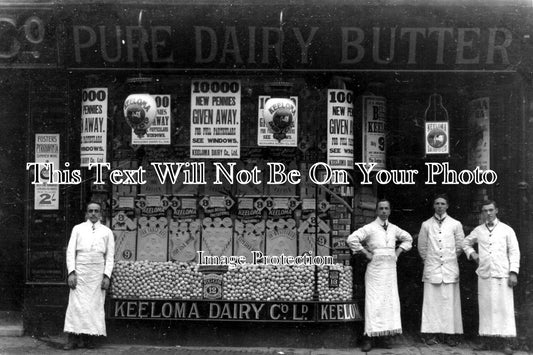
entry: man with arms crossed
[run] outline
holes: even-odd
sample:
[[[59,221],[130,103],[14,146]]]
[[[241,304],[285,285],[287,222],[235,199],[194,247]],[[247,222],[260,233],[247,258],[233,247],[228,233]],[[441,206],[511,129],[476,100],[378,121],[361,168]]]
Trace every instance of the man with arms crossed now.
[[[483,202],[481,211],[484,223],[474,229],[464,240],[464,250],[469,259],[475,260],[479,264],[476,272],[478,276],[479,335],[483,337],[496,337],[509,339],[516,337],[516,329],[514,311],[513,287],[517,285],[517,276],[519,271],[520,257],[519,245],[514,231],[511,227],[503,223],[497,218],[498,210],[496,203],[490,200]],[[504,342],[504,353],[509,354],[513,353],[509,342]],[[490,347],[487,340],[475,350],[484,350]],[[477,242],[479,252],[475,251],[473,247]]]
[[[65,318],[64,331],[68,333],[68,341],[63,348],[67,350],[73,349],[82,344],[89,348],[94,348],[93,336],[106,335],[104,304],[106,290],[109,286],[114,260],[114,237],[111,230],[100,223],[101,213],[101,204],[92,202],[88,204],[86,213],[87,219],[84,223],[78,224],[73,228],[68,245],[66,258],[68,273],[68,284],[70,288],[69,300]]]
[[[438,338],[439,334],[447,334],[441,340],[452,346],[458,345],[452,334],[463,334],[459,280],[459,267],[457,258],[462,252],[464,233],[460,222],[447,215],[447,210],[449,206],[447,195],[442,194],[435,197],[433,203],[435,214],[430,218],[422,223],[421,229],[418,238],[418,251],[424,262],[423,280],[424,286],[424,293],[422,313],[421,333],[431,334],[425,341],[427,345],[434,345],[439,342]]]
[[[377,203],[376,210],[377,218],[372,222],[358,229],[347,238],[347,243],[353,252],[362,252],[369,261],[365,276],[365,328],[364,333],[365,337],[361,350],[365,352],[372,350],[371,338],[388,336],[402,333],[400,306],[397,283],[396,262],[400,254],[411,249],[412,245],[412,238],[410,234],[393,224],[389,223],[388,218],[391,212],[389,200],[382,200]],[[383,337],[380,346],[386,348],[391,348]],[[397,240],[401,242],[398,248],[395,247]]]

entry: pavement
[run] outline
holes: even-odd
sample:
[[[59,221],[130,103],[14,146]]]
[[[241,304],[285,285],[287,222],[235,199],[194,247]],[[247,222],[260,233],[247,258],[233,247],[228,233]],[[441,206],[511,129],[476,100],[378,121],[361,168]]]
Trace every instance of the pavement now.
[[[314,355],[344,355],[365,354],[358,348],[333,349],[329,348],[316,349],[302,348],[271,348],[201,347],[161,346],[121,344],[111,344],[102,339],[94,350],[84,349],[78,349],[67,352],[61,349],[66,339],[62,337],[52,337],[38,338],[31,336],[22,336],[20,337],[0,337],[0,355],[23,354],[37,354],[41,355],[74,353],[79,354],[94,354],[113,355],[117,354],[132,355],[156,354],[195,355]],[[471,343],[463,343],[456,347],[451,347],[444,345],[435,345],[430,347],[422,343],[411,341],[407,343],[402,340],[394,342],[392,349],[373,349],[367,354],[372,355],[388,355],[392,354],[407,355],[480,355],[503,354],[499,351],[473,351]],[[522,350],[514,351],[516,355],[532,354]]]

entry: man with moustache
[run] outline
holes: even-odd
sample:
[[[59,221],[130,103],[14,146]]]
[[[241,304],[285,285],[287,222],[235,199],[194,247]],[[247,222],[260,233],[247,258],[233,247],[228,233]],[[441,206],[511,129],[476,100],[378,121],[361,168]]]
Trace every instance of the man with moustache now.
[[[459,272],[458,257],[462,252],[464,235],[462,224],[447,214],[449,204],[447,195],[441,193],[433,199],[434,216],[423,222],[418,237],[418,251],[424,263],[424,267],[422,280],[424,284],[424,291],[421,328],[421,333],[431,335],[424,339],[427,345],[433,345],[438,344],[439,340],[445,342],[451,346],[457,346],[457,340],[452,335],[463,333],[459,279]]]
[[[390,349],[390,345],[385,337],[402,333],[400,306],[397,282],[396,263],[399,256],[402,252],[410,250],[412,246],[412,238],[410,234],[388,221],[391,210],[389,200],[379,200],[376,206],[377,218],[372,222],[358,229],[347,238],[347,243],[354,253],[363,253],[369,261],[365,276],[365,336],[361,350],[367,352],[371,350],[373,345],[371,338],[380,337],[376,345]],[[401,242],[396,249],[396,241]]]
[[[469,259],[474,260],[478,265],[476,272],[478,276],[479,336],[499,339],[498,343],[504,344],[504,354],[513,354],[509,341],[516,336],[516,327],[515,323],[513,289],[517,284],[520,261],[520,254],[518,242],[514,231],[511,227],[497,219],[498,209],[495,201],[489,200],[483,202],[481,210],[484,223],[475,228],[464,240],[464,250]],[[489,339],[485,339],[475,350],[490,350]],[[478,243],[478,252],[472,247]]]
[[[69,299],[65,320],[64,331],[68,333],[68,342],[64,345],[64,350],[70,350],[82,345],[88,348],[94,348],[94,336],[106,335],[104,303],[105,299],[105,293],[109,286],[114,260],[114,236],[110,229],[100,223],[101,213],[101,204],[92,202],[87,205],[85,222],[77,225],[73,228],[68,245],[66,258],[68,273],[68,284],[70,288]]]

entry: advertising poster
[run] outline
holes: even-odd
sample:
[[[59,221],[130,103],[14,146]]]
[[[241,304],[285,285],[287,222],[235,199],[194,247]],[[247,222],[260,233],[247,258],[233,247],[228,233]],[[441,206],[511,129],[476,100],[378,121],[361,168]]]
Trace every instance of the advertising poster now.
[[[265,205],[268,210],[268,218],[266,222],[266,255],[274,255],[297,256],[297,234],[296,221],[294,217],[294,212],[293,205],[288,198],[277,198],[273,199],[269,198],[265,200]]]
[[[265,237],[265,222],[262,218],[262,210],[264,207],[264,201],[260,198],[238,198],[238,206],[237,219],[235,220],[234,237],[234,255],[246,257],[247,262],[252,262],[252,251],[264,251]]]
[[[353,92],[348,90],[328,90],[328,100],[327,117],[328,121],[327,158],[328,165],[333,169],[354,169],[354,145],[353,122]]]
[[[442,121],[440,122],[426,122],[425,127],[425,140],[426,154],[449,154],[449,125],[447,121]]]
[[[146,134],[140,138],[135,134],[133,128],[131,131],[132,145],[171,145],[171,112],[170,95],[152,95],[157,105],[156,109],[157,111],[155,121],[148,129]]]
[[[122,260],[127,261],[134,261],[136,258],[135,254],[136,246],[137,224],[134,211],[123,209],[124,210],[113,211],[112,225],[112,229],[115,239],[115,260],[118,261]]]
[[[37,166],[37,170],[34,174],[39,174],[40,178],[44,183],[34,185],[34,210],[57,210],[59,207],[59,185],[46,183],[51,177],[52,172],[51,169],[59,169],[60,139],[60,134],[35,134],[35,163],[49,163],[52,165],[44,166]]]
[[[196,260],[197,252],[200,247],[200,221],[198,218],[197,200],[194,198],[180,198],[175,196],[170,199],[170,205],[173,211],[169,229],[169,260],[180,262],[191,262]]]
[[[199,158],[235,159],[240,157],[241,98],[241,84],[239,80],[193,80],[191,86],[191,110],[190,159]]]
[[[490,169],[490,102],[488,97],[471,100],[468,104],[468,124],[470,137],[469,141],[468,158],[468,169],[474,169],[477,167],[484,170]]]
[[[66,256],[64,251],[32,251],[29,257],[29,278],[32,280],[37,280],[41,282],[63,280],[64,278],[64,268],[65,270],[64,261]]]
[[[166,218],[167,198],[162,198],[159,196],[148,196],[144,197],[140,197],[137,202],[137,206],[141,211],[141,216],[137,221],[137,260],[158,261],[167,261],[168,233],[168,219]]]
[[[88,88],[82,90],[81,111],[81,138],[80,155],[82,167],[87,167],[92,163],[106,163],[107,135],[108,90],[107,88]]]
[[[199,201],[199,205],[203,208],[204,216],[201,227],[201,248],[205,256],[228,256],[232,255],[233,227],[233,221],[230,214],[230,210],[235,202],[230,196],[205,196]]]
[[[297,147],[298,117],[298,96],[291,96],[290,98],[294,103],[296,107],[296,111],[293,117],[293,122],[288,128],[284,138],[279,140],[274,137],[274,132],[268,125],[264,116],[264,109],[266,101],[271,98],[271,96],[261,95],[258,98],[258,137],[257,142],[258,146],[272,146]]]
[[[325,221],[318,217],[313,213],[306,215],[307,218],[303,219],[298,229],[299,235],[299,250],[298,254],[301,255],[307,253],[311,255],[315,255],[325,256],[330,255],[330,227]]]
[[[386,111],[386,101],[384,97],[376,96],[363,96],[363,129],[362,133],[363,147],[362,161],[369,163],[376,163],[375,170],[386,169],[386,148],[385,133]]]

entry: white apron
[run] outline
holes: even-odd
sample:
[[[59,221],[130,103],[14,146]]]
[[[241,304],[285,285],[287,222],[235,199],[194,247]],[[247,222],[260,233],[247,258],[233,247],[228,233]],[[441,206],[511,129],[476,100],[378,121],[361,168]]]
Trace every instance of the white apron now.
[[[484,279],[478,276],[479,324],[479,336],[486,336],[509,337],[516,337],[516,332],[514,308],[513,288],[508,286],[508,278],[490,278]]]
[[[463,331],[459,283],[447,283],[433,284],[425,281],[424,286],[421,332],[426,333],[463,334]]]
[[[64,331],[77,334],[100,335],[106,335],[104,303],[105,301],[105,290],[101,290],[101,286],[104,270],[104,257],[102,253],[96,252],[78,252],[76,259],[76,266],[77,284],[74,290],[70,289],[69,300],[65,318],[65,322]]]
[[[371,337],[393,335],[402,333],[400,306],[397,284],[396,263],[397,259],[393,248],[378,248],[373,251],[373,257],[367,267],[365,278],[365,335]]]

